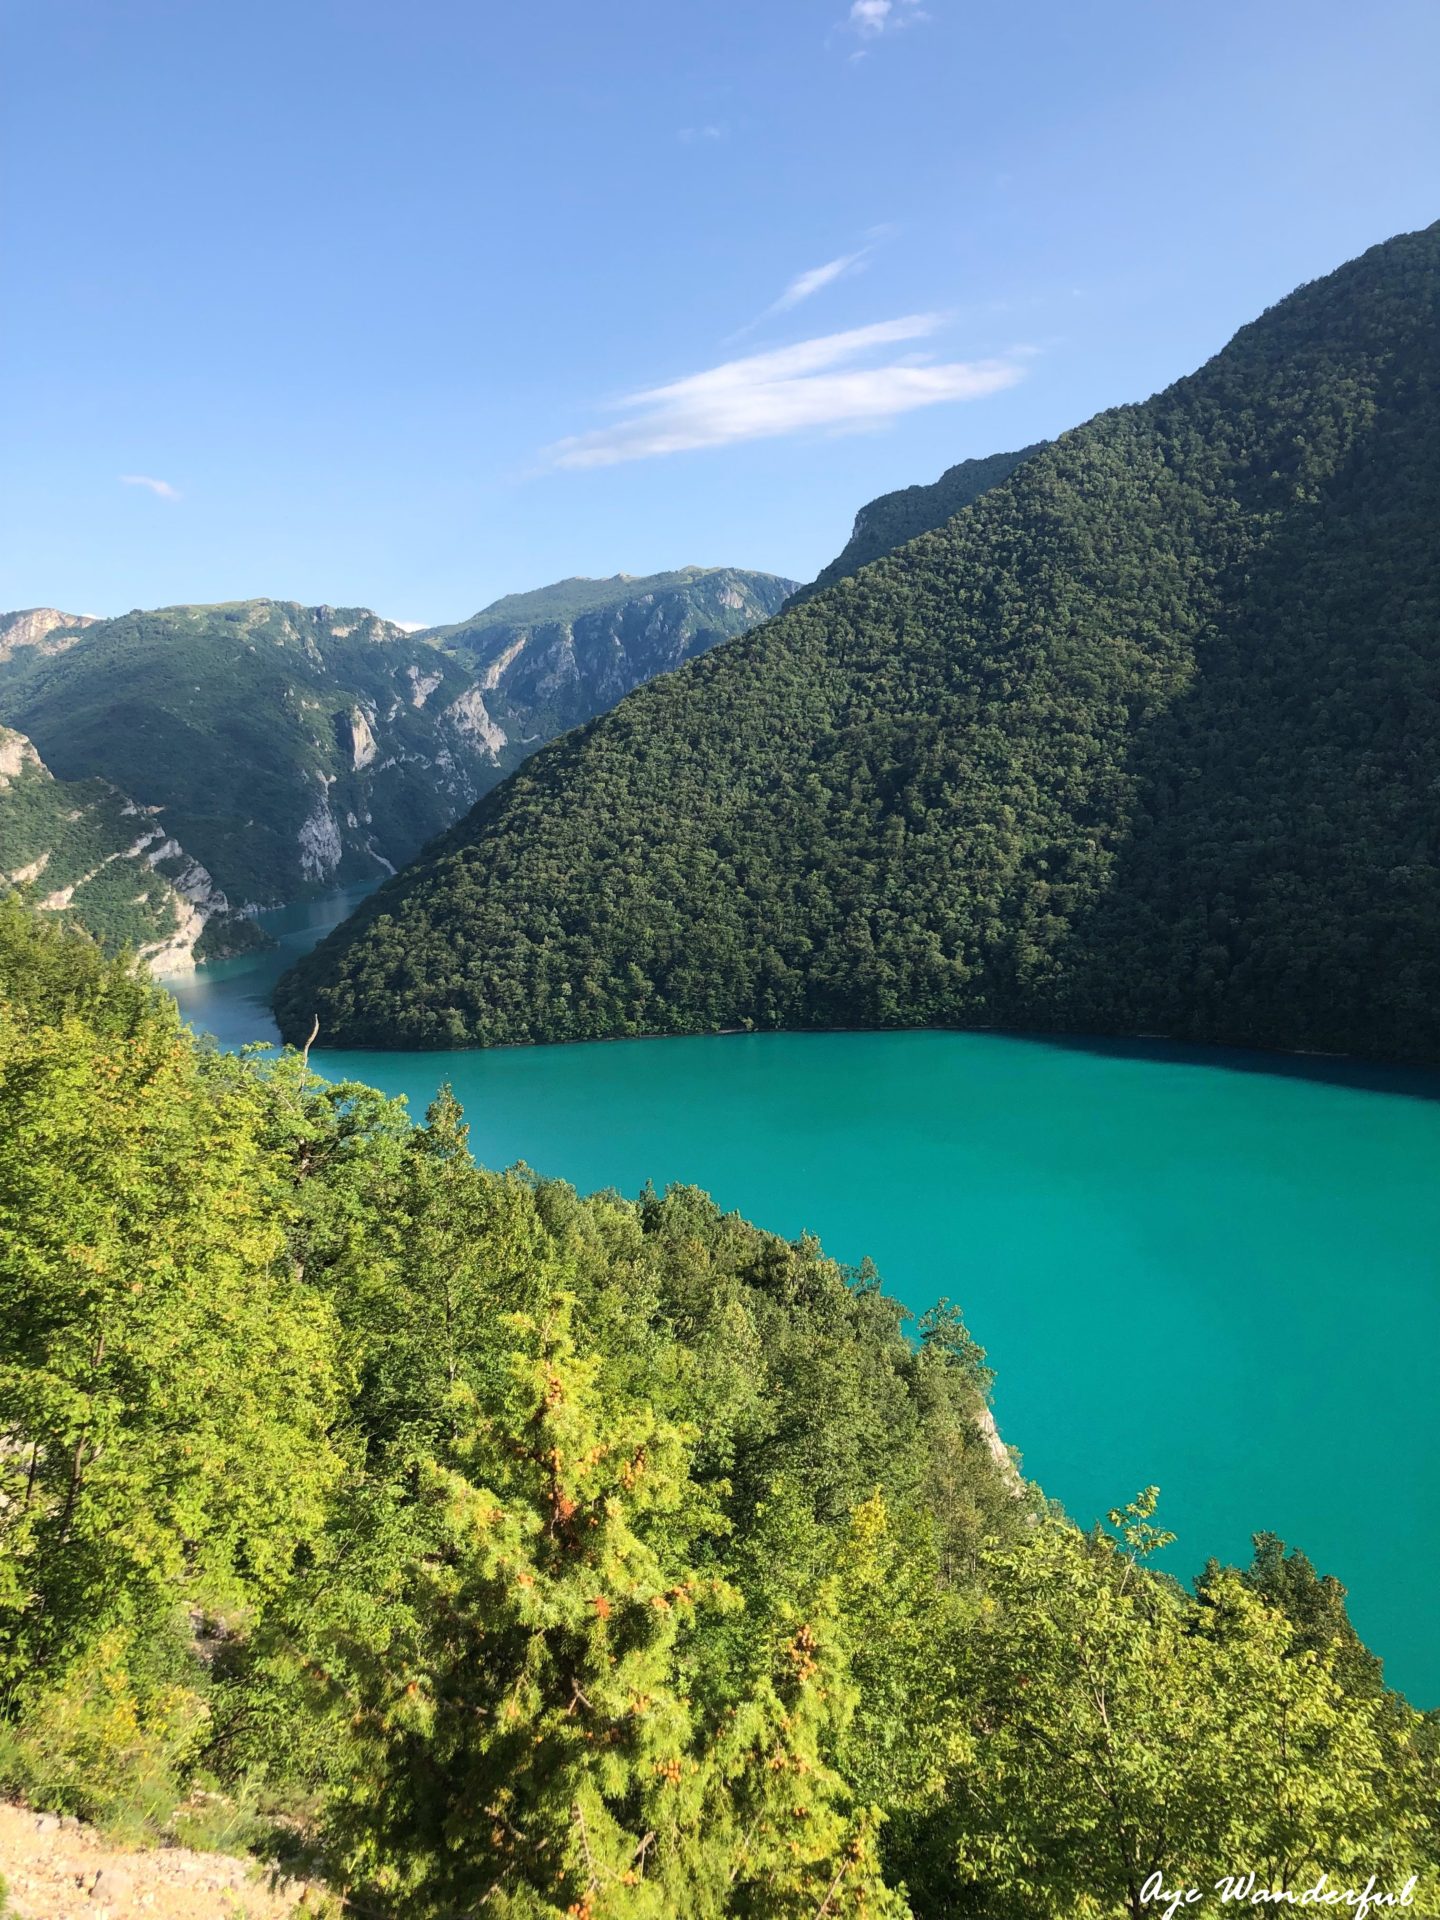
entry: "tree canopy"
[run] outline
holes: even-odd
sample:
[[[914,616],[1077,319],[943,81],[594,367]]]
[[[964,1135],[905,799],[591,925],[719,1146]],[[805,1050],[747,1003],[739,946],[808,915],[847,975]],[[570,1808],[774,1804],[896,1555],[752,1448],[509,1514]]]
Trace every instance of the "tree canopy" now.
[[[248,1812],[255,1845],[299,1847],[360,1914],[397,1920],[451,1920],[483,1910],[521,1920],[882,1920],[1136,1914],[1136,1875],[1189,1875],[1230,1848],[1275,1889],[1361,1868],[1435,1892],[1434,1729],[1393,1695],[1348,1622],[1342,1589],[1269,1534],[1246,1571],[1208,1566],[1191,1592],[1152,1568],[1154,1490],[1086,1536],[1026,1485],[982,1428],[990,1372],[958,1309],[943,1301],[914,1325],[873,1274],[754,1228],[689,1187],[627,1199],[476,1165],[458,1103],[442,1091],[421,1125],[372,1088],[323,1082],[300,1057],[207,1052],[130,966],[0,900],[0,1791],[141,1832],[186,1833],[197,1790]]]

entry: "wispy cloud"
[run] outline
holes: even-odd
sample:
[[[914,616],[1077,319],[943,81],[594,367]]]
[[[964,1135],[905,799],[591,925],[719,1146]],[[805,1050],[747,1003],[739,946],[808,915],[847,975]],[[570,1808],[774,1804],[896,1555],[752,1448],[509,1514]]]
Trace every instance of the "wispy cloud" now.
[[[863,38],[873,39],[929,18],[918,0],[853,0],[847,20],[848,27]]]
[[[861,265],[869,253],[869,248],[863,248],[801,273],[793,279],[767,311],[766,317],[791,310]]]
[[[118,477],[123,485],[147,488],[158,497],[168,501],[178,501],[181,497],[177,489],[164,480],[145,475],[135,474],[125,474]]]
[[[803,272],[790,281],[778,297],[756,317],[724,338],[723,345],[730,345],[753,333],[768,320],[795,308],[849,273],[860,269],[872,250],[869,245]]]
[[[728,130],[722,121],[698,126],[688,126],[680,129],[678,135],[681,142],[687,144],[715,142],[722,140],[726,137]]]
[[[624,416],[609,427],[561,441],[549,450],[550,464],[563,468],[595,468],[678,452],[824,428],[844,430],[883,423],[903,413],[934,404],[978,398],[1014,384],[1024,373],[1017,357],[939,363],[918,353],[880,364],[856,365],[881,347],[929,338],[945,323],[942,314],[918,314],[799,342],[791,346],[735,359],[671,383],[634,393],[610,406]]]

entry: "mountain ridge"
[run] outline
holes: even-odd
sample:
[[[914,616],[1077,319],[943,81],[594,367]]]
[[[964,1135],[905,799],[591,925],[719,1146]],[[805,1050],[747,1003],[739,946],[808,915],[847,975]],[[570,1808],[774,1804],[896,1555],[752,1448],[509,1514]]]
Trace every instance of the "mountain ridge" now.
[[[720,567],[595,583],[573,626],[522,629],[487,621],[413,632],[368,610],[273,599],[178,604],[101,619],[42,612],[0,617],[0,720],[28,734],[61,779],[105,778],[147,807],[157,807],[230,900],[263,907],[394,871],[548,737],[591,717],[639,681],[729,637],[778,608],[793,582]],[[502,608],[575,605],[573,580],[493,603]]]
[[[907,486],[876,497],[858,510],[849,540],[838,556],[809,585],[801,587],[787,604],[801,603],[924,533],[937,529],[992,488],[1002,483],[1024,461],[1048,444],[1039,441],[1016,451],[963,460],[947,469],[932,483]]]
[[[547,748],[280,982],[276,1005],[287,1034],[316,1014],[334,1044],[441,1046],[753,1027],[947,1025],[1122,1033],[1410,1058],[1440,1058],[1440,737],[1433,529],[1440,517],[1440,225],[1389,241],[1274,305],[1199,369],[1148,401],[1111,410],[1058,438],[953,518],[728,647],[633,695],[583,733]]]

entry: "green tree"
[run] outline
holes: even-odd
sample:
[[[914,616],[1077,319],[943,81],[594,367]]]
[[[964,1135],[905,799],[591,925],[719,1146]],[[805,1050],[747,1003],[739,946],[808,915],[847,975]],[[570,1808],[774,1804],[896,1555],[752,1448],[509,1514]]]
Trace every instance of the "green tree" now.
[[[605,1417],[594,1364],[575,1355],[563,1305],[543,1325],[514,1321],[507,1387],[489,1415],[463,1386],[453,1402],[470,1416],[441,1459],[416,1462],[408,1477],[411,1535],[382,1608],[333,1616],[327,1647],[315,1662],[347,1747],[344,1775],[332,1797],[331,1829],[354,1884],[407,1913],[453,1913],[483,1900],[498,1914],[647,1920],[675,1914],[775,1916],[851,1913],[870,1894],[872,1914],[886,1913],[867,1817],[849,1815],[844,1785],[820,1756],[826,1730],[849,1699],[827,1676],[816,1628],[801,1621],[777,1645],[742,1701],[722,1707],[701,1641],[704,1624],[741,1606],[728,1582],[687,1565],[690,1542],[715,1520],[688,1474],[683,1437],[643,1410]]]
[[[1227,1862],[1244,1863],[1267,1889],[1298,1889],[1304,1877],[1356,1868],[1407,1877],[1425,1858],[1420,1762],[1412,1740],[1399,1768],[1387,1735],[1384,1705],[1347,1695],[1325,1658],[1309,1651],[1292,1654],[1293,1629],[1231,1570],[1213,1574],[1199,1603],[1142,1563],[1173,1537],[1153,1527],[1154,1488],[1111,1517],[1121,1541],[1048,1519],[1024,1547],[995,1557],[996,1588],[970,1645],[960,1684],[975,1757],[959,1771],[951,1817],[957,1864],[974,1889],[993,1889],[997,1913],[1065,1916],[1144,1915],[1148,1880],[1159,1873],[1168,1886],[1211,1885]]]
[[[60,1777],[69,1778],[60,1728],[75,1717],[55,1696],[72,1680],[81,1695],[118,1699],[116,1727],[146,1720],[146,1686],[168,1720],[183,1721],[156,1646],[175,1639],[179,1618],[244,1614],[286,1583],[296,1550],[321,1530],[339,1463],[327,1433],[339,1407],[333,1315],[297,1278],[288,1253],[286,1193],[258,1145],[259,1087],[235,1082],[217,1099],[189,1040],[161,997],[137,993],[125,969],[71,942],[72,1010],[58,1008],[53,946],[35,936],[36,981],[0,980],[0,1252],[5,1284],[0,1356],[0,1717],[48,1716]]]

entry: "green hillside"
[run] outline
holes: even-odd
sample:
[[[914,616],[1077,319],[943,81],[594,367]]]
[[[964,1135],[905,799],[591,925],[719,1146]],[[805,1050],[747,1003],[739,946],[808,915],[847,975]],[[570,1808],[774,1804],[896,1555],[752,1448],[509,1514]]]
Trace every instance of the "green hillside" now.
[[[0,888],[90,936],[106,954],[130,949],[161,971],[253,946],[262,937],[249,921],[232,914],[208,873],[178,844],[155,815],[141,809],[105,780],[56,781],[26,737],[0,726]]]
[[[957,513],[1004,480],[1022,462],[1038,451],[1042,442],[1017,451],[969,459],[947,469],[936,482],[903,488],[878,497],[860,510],[845,548],[817,577],[812,584],[797,591],[791,604],[807,599],[922,534],[941,527]]]
[[[635,693],[610,715],[541,753],[282,981],[276,1005],[292,1035],[318,1015],[335,1044],[435,1046],[744,1028],[960,1024],[1136,1033],[1440,1060],[1440,284],[1440,226],[1392,240],[1271,308],[1202,369],[1144,404],[1111,410],[1042,450],[951,520],[741,640]]]

